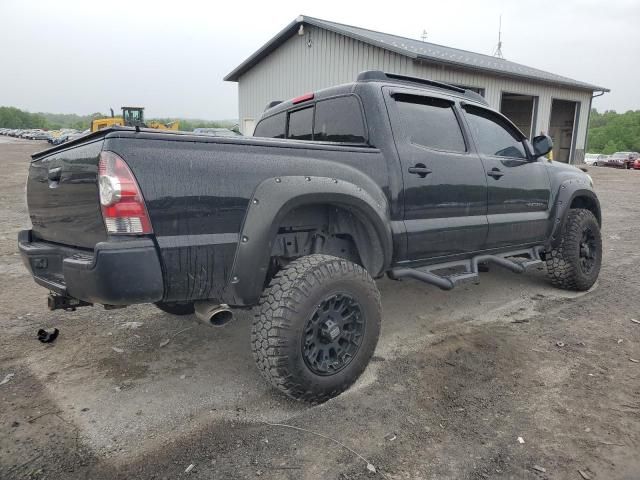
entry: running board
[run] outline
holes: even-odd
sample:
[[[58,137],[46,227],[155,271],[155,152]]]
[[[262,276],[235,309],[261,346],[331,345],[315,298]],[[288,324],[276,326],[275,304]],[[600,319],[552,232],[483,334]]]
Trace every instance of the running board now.
[[[545,248],[540,246],[526,249],[489,255],[478,255],[469,259],[425,266],[418,268],[394,268],[389,273],[389,277],[393,279],[412,278],[438,287],[444,290],[450,290],[459,284],[478,281],[479,275],[478,263],[493,263],[516,273],[522,273],[534,266],[542,264],[540,254]],[[440,270],[464,267],[464,272],[447,275],[433,273]],[[514,261],[512,257],[524,257],[522,261]]]

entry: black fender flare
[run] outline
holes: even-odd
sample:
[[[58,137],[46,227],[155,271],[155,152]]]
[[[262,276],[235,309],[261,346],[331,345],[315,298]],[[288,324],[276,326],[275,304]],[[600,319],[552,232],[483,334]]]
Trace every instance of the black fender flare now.
[[[581,179],[568,179],[561,183],[556,198],[554,220],[550,236],[550,243],[552,247],[556,247],[561,241],[561,233],[570,209],[575,199],[582,196],[590,201],[594,207],[593,210],[599,225],[602,226],[602,220],[600,203],[588,180],[579,178]]]
[[[370,273],[374,278],[384,273],[391,263],[392,253],[392,237],[388,202],[381,189],[365,189],[350,182],[333,178],[313,176],[283,176],[264,180],[258,186],[249,202],[249,206],[243,223],[232,269],[229,277],[234,301],[244,305],[256,304],[262,292],[267,272],[274,239],[282,219],[295,208],[307,205],[332,205],[350,210],[364,224],[372,238],[371,245],[377,245],[380,251],[370,256],[372,264],[367,266]]]

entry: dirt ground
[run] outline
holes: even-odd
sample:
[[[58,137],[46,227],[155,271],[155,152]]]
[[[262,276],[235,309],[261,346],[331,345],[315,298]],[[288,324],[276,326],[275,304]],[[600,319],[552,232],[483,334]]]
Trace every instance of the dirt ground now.
[[[201,325],[192,317],[176,318],[147,305],[109,311],[95,306],[71,313],[46,311],[46,291],[31,281],[16,251],[16,233],[28,224],[23,192],[29,155],[45,144],[0,138],[0,321],[0,381],[9,378],[0,388],[0,479],[243,479],[247,478],[276,479],[640,479],[640,362],[640,324],[631,320],[640,320],[640,172],[590,168],[603,207],[605,256],[599,283],[587,294],[566,293],[548,286],[542,270],[519,276],[496,268],[481,276],[481,283],[446,292],[415,282],[380,281],[384,310],[383,331],[374,359],[360,381],[348,392],[318,407],[290,401],[272,390],[255,371],[249,345],[249,319],[245,313],[221,330]],[[35,337],[39,327],[59,327],[61,336],[53,344],[41,344]]]

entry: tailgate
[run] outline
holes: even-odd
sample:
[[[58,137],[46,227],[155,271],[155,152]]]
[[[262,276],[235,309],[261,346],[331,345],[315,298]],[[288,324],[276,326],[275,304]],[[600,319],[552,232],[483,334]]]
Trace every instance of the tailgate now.
[[[80,144],[67,149],[54,151],[49,155],[38,156],[31,162],[27,184],[27,201],[33,232],[35,238],[66,245],[88,248],[93,248],[95,244],[107,238],[99,202],[99,194],[97,181],[99,156],[103,142],[103,137],[88,143]]]

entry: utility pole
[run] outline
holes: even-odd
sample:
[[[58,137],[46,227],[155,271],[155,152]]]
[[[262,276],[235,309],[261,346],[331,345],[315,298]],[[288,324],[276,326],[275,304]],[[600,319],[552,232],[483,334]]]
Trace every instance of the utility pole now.
[[[494,52],[493,56],[499,58],[503,59],[504,57],[502,51],[501,30],[501,19],[502,15],[500,15],[499,20],[499,24],[498,41],[497,46]]]

